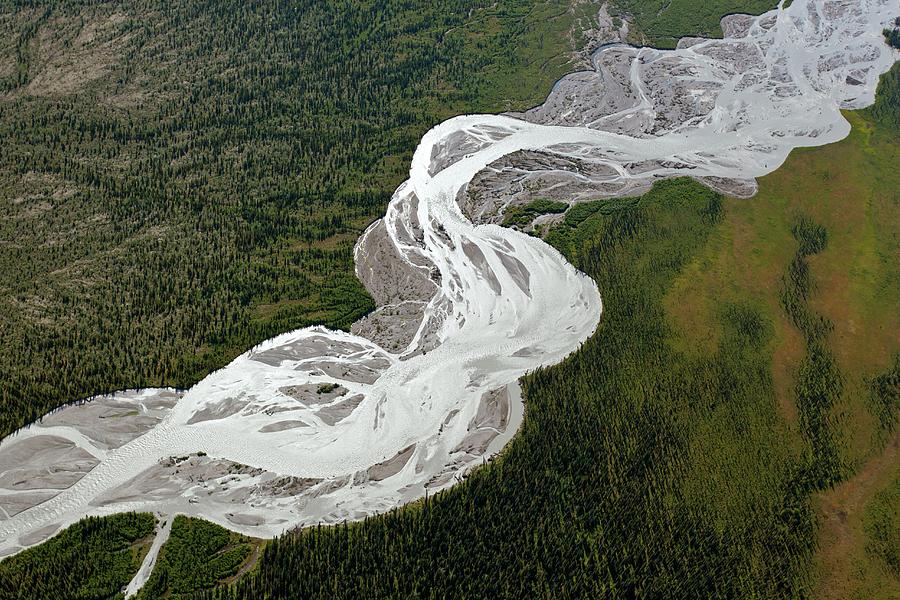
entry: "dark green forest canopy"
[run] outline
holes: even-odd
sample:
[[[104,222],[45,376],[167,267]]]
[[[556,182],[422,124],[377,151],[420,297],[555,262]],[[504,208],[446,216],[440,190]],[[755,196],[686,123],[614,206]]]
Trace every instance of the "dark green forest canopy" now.
[[[0,600],[30,598],[46,600],[52,598],[71,600],[105,600],[118,597],[119,592],[133,577],[150,545],[155,521],[152,515],[147,513],[125,513],[104,518],[90,517],[73,525],[46,542],[0,562]]]
[[[362,229],[382,212],[393,190],[405,178],[411,152],[425,129],[458,112],[528,106],[571,66],[568,33],[576,24],[567,2],[454,0],[449,2],[265,1],[68,2],[19,2],[0,5],[0,209],[0,407],[0,436],[36,418],[62,402],[121,388],[190,384],[259,341],[280,332],[315,323],[344,329],[374,306],[353,272],[352,245]]]
[[[864,112],[871,118],[879,123],[886,135],[896,135],[900,130],[900,63],[895,63],[891,69],[881,78],[875,103]]]

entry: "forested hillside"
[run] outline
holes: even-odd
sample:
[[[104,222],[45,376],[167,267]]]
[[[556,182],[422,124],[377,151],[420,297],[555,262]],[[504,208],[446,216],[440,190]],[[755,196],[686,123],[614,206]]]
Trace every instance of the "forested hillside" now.
[[[380,215],[395,187],[405,178],[411,152],[426,128],[457,112],[527,106],[542,97],[554,79],[571,67],[570,44],[581,45],[577,22],[588,13],[562,2],[455,0],[451,2],[256,2],[185,0],[158,2],[66,2],[6,2],[0,9],[0,323],[0,436],[35,419],[60,403],[115,389],[164,385],[187,386],[261,340],[283,331],[315,323],[344,329],[373,306],[353,273],[352,245],[364,226]]]

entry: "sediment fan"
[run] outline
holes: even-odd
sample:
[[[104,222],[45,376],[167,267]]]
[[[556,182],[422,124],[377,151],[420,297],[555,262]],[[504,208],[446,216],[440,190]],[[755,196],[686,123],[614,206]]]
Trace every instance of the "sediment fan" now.
[[[562,360],[596,329],[602,304],[596,285],[540,239],[495,225],[506,208],[539,197],[568,201],[641,192],[661,178],[688,175],[732,194],[753,195],[755,178],[778,168],[792,148],[834,143],[850,131],[839,110],[872,104],[879,75],[888,70],[897,56],[882,42],[881,28],[900,12],[898,1],[796,2],[758,17],[732,15],[723,20],[724,40],[684,39],[673,52],[611,45],[593,56],[594,71],[569,75],[557,84],[544,105],[522,114],[465,116],[451,119],[426,133],[414,156],[409,180],[396,191],[385,216],[366,231],[356,246],[357,273],[380,307],[346,333],[311,327],[281,335],[251,350],[184,393],[163,389],[126,392],[67,407],[0,443],[0,553],[9,554],[36,543],[85,515],[135,510],[198,515],[250,535],[269,537],[295,526],[362,518],[451,485],[473,466],[500,449],[514,433],[523,413],[516,380],[527,371]]]

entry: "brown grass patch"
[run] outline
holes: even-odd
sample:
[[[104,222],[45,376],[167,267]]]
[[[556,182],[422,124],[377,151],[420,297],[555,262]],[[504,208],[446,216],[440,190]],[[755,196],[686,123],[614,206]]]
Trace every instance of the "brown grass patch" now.
[[[229,585],[233,583],[257,565],[262,549],[265,544],[264,540],[257,538],[250,538],[250,542],[252,546],[252,550],[248,556],[240,566],[235,574],[223,580],[221,583],[225,585]]]
[[[865,549],[866,539],[862,519],[865,506],[878,491],[886,487],[892,479],[900,475],[900,434],[896,434],[888,443],[883,453],[870,459],[855,476],[829,491],[819,495],[816,501],[821,516],[820,549],[817,559],[817,566],[820,576],[814,597],[824,599],[873,598],[900,598],[900,582],[888,574],[877,562],[868,559]]]
[[[32,75],[25,91],[28,95],[41,96],[67,95],[76,93],[112,72],[130,38],[130,34],[119,32],[120,26],[128,18],[121,14],[105,15],[71,15],[52,19],[40,29],[30,49],[33,59],[29,69]]]

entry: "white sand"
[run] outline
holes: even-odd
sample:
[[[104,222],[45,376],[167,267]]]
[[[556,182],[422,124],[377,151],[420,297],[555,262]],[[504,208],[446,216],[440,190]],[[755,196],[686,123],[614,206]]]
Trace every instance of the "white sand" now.
[[[152,572],[159,554],[160,549],[169,537],[174,518],[170,516],[162,516],[157,523],[157,532],[154,540],[138,571],[126,588],[125,592],[126,598],[135,596],[149,578]]]

